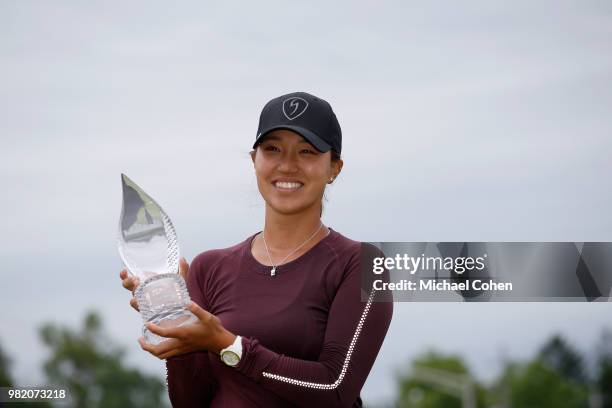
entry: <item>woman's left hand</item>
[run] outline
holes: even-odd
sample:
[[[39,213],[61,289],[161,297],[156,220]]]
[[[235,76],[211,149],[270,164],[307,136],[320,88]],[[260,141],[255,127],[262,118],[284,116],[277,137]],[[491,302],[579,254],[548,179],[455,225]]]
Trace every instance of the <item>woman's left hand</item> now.
[[[151,323],[147,324],[147,327],[151,332],[169,339],[155,345],[145,343],[144,338],[140,337],[139,342],[142,348],[160,359],[165,359],[175,356],[195,351],[207,350],[217,354],[223,349],[227,347],[233,343],[236,336],[223,327],[219,318],[203,309],[192,301],[187,307],[199,320],[186,326],[164,328]]]

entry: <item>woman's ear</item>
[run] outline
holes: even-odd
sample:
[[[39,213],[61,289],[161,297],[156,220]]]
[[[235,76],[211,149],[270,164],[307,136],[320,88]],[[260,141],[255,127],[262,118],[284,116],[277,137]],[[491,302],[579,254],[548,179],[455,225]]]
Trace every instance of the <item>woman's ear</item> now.
[[[256,149],[254,149],[249,153],[250,155],[253,163],[254,165],[256,154]]]
[[[326,182],[329,184],[333,183],[333,181],[337,178],[340,173],[343,166],[343,160],[339,159],[337,160],[332,161],[331,168],[331,174],[329,180]]]
[[[333,161],[332,162],[332,178],[335,179],[337,178],[341,171],[343,166],[343,161],[342,159],[338,159]]]

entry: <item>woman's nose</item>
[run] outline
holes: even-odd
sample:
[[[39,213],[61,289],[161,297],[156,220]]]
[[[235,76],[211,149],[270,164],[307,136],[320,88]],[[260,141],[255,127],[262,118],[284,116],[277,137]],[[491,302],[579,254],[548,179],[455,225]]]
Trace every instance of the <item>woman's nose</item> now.
[[[279,171],[288,172],[293,172],[297,171],[298,165],[298,158],[296,154],[290,153],[286,153],[281,156],[281,159],[278,167]]]

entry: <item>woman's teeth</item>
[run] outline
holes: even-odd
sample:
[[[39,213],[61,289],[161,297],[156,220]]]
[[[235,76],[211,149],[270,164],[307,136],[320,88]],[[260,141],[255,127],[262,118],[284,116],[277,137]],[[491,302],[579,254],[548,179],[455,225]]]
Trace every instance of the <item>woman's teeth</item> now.
[[[275,185],[275,187],[282,189],[296,189],[300,188],[303,184],[302,183],[294,182],[277,182],[273,184]]]

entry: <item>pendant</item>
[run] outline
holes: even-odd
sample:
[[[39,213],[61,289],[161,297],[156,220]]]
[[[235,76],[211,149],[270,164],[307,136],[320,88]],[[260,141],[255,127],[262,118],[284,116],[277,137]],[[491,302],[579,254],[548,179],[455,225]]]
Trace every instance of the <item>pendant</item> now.
[[[270,274],[271,276],[275,276],[276,271],[276,267],[273,267],[271,270]]]

